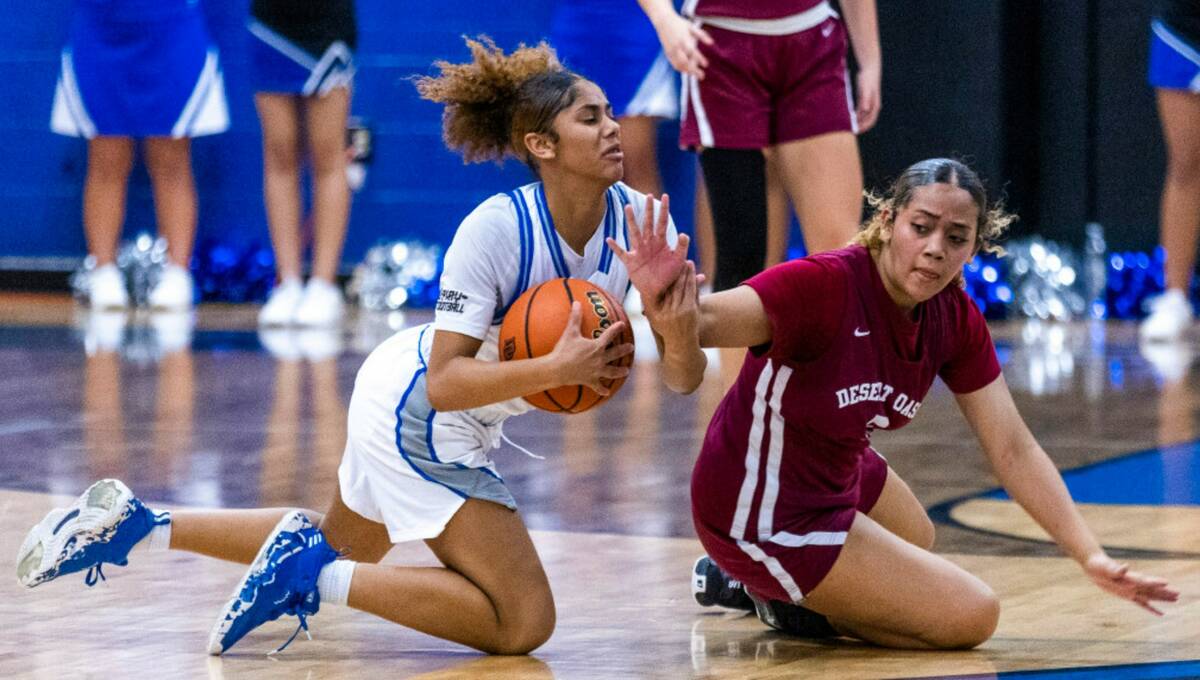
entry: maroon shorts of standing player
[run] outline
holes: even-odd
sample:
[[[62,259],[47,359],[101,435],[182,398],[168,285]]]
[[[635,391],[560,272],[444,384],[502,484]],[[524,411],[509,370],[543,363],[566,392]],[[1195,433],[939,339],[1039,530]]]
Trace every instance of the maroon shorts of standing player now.
[[[841,551],[846,535],[858,512],[869,513],[881,495],[889,470],[884,458],[871,448],[862,454],[858,470],[857,501],[854,505],[822,507],[818,503],[811,511],[792,515],[786,525],[776,527],[769,541],[739,541],[730,536],[735,510],[725,502],[696,502],[700,499],[715,500],[724,494],[709,488],[708,484],[717,484],[727,491],[729,479],[712,480],[705,473],[724,474],[714,470],[705,470],[703,458],[698,462],[692,478],[693,519],[698,536],[708,555],[729,576],[742,582],[753,595],[759,599],[800,602],[829,572]]]
[[[858,132],[846,65],[847,37],[843,22],[834,14],[808,29],[783,35],[762,35],[730,30],[707,23],[703,17],[696,19],[714,39],[714,45],[699,45],[709,64],[702,80],[684,74],[683,81],[680,144],[686,148],[759,149],[828,133],[844,131]]]

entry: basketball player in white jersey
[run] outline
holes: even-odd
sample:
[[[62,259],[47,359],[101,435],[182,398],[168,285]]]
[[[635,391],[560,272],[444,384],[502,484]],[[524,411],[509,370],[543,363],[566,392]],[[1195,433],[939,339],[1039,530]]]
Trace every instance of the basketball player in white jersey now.
[[[438,63],[442,75],[417,81],[422,97],[445,105],[444,138],[469,163],[519,157],[541,180],[486,200],[464,219],[447,254],[435,322],[398,333],[370,354],[359,372],[349,409],[348,440],[339,473],[340,488],[326,514],[289,509],[153,512],[116,479],[97,482],[70,507],[53,511],[31,531],[18,556],[18,578],[29,588],[68,573],[88,569],[87,583],[95,583],[103,563],[125,564],[130,550],[175,548],[251,565],[215,624],[209,645],[209,653],[221,654],[257,625],[285,614],[297,615],[302,627],[322,602],[349,605],[423,632],[491,653],[521,654],[539,647],[554,631],[555,609],[547,578],[515,503],[489,454],[499,444],[503,419],[529,409],[520,396],[579,383],[606,395],[602,382],[626,375],[629,369],[610,365],[633,350],[629,344],[608,346],[623,329],[618,322],[595,340],[581,336],[579,306],[551,354],[526,361],[496,362],[498,326],[508,306],[526,289],[561,275],[588,279],[622,299],[629,286],[629,274],[606,243],[606,237],[629,248],[624,205],[640,220],[654,203],[623,185],[620,132],[605,96],[595,84],[565,70],[546,44],[506,54],[486,40],[468,42],[473,59],[463,64]],[[429,569],[377,564],[395,542],[424,539],[444,566]],[[687,238],[670,230],[672,242],[686,249]]]

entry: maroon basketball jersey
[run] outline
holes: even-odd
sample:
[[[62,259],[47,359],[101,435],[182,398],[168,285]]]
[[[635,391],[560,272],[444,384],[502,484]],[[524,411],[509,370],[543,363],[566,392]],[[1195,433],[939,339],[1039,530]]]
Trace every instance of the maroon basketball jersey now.
[[[822,0],[685,0],[681,13],[686,16],[709,17],[726,17],[761,20],[782,18],[806,11],[822,3]]]
[[[799,343],[773,343],[748,353],[740,375],[712,418],[695,472],[693,504],[696,514],[715,526],[729,527],[732,539],[764,542],[810,511],[856,505],[860,458],[869,447],[871,430],[901,428],[915,416],[936,375],[941,375],[954,392],[968,392],[986,386],[999,375],[999,364],[983,317],[962,290],[952,284],[917,308],[917,321],[903,316],[885,290],[869,252],[859,245],[771,268],[747,282],[761,297],[776,339],[789,339],[810,312],[826,319],[840,307],[840,321],[826,326],[837,330],[830,342],[804,343],[826,348],[814,358],[789,356],[788,348]],[[826,285],[818,298],[795,286],[797,269],[820,267],[823,275],[839,280],[843,295],[830,295]]]

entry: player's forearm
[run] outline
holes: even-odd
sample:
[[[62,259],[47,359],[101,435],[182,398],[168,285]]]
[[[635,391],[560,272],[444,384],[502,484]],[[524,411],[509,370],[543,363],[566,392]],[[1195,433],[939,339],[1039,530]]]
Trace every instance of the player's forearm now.
[[[550,356],[543,356],[530,359],[501,362],[484,361],[469,357],[453,357],[435,374],[427,374],[427,393],[431,406],[438,411],[456,411],[479,407],[501,402],[561,386],[558,367]]]
[[[660,370],[667,387],[676,393],[689,394],[696,390],[702,381],[707,365],[707,357],[699,345],[698,338],[667,340],[655,332],[655,338],[660,356]]]
[[[1043,450],[1030,438],[1012,454],[992,458],[993,466],[1005,489],[1054,540],[1067,554],[1081,564],[1102,549],[1080,514],[1070,495],[1060,474]]]
[[[856,61],[861,69],[882,69],[882,62],[876,6],[875,0],[842,0],[842,11]]]

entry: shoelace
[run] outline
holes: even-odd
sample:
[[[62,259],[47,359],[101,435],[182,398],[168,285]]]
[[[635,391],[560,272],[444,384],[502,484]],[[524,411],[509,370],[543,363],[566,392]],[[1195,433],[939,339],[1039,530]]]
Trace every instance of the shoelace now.
[[[307,620],[307,612],[304,611],[303,606],[307,598],[306,596],[301,596],[297,597],[293,597],[288,607],[283,613],[297,616],[299,623],[298,627],[283,645],[273,651],[268,653],[268,656],[273,656],[282,651],[291,644],[301,631],[302,629],[308,640],[312,641],[312,636],[308,629]],[[336,551],[338,558],[342,558],[348,555],[350,551],[348,547],[347,549],[340,551]],[[314,582],[311,587],[316,588],[316,584]]]
[[[268,653],[268,656],[272,656],[282,651],[291,644],[302,629],[309,641],[313,639],[308,629],[307,620],[307,613],[303,611],[301,606],[303,599],[299,600],[301,601],[292,604],[284,613],[297,616],[299,623],[297,628],[285,643],[273,651]]]
[[[93,587],[100,581],[106,581],[106,578],[102,570],[102,563],[98,563],[92,566],[85,574],[85,585],[88,587]]]
[[[545,460],[545,457],[534,453],[515,443],[504,434],[502,432],[501,437],[503,441],[532,458],[539,460]]]
[[[85,575],[85,585],[90,588],[98,584],[99,582],[107,580],[102,569],[104,562],[101,561],[89,568]],[[150,514],[150,523],[151,527],[169,524],[171,520],[171,515],[169,511]],[[113,563],[119,566],[123,566],[127,564],[127,560]],[[145,540],[145,536],[140,540]]]

